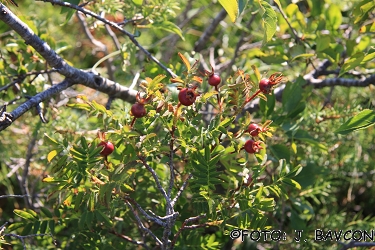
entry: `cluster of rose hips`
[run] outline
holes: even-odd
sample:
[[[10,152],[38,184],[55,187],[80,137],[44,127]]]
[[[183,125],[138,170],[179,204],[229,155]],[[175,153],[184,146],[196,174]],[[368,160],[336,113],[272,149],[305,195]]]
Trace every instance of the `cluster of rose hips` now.
[[[279,73],[275,73],[268,78],[264,78],[260,80],[259,85],[259,90],[250,98],[246,101],[249,101],[255,97],[258,93],[271,94],[272,89],[275,85],[283,80],[283,76]],[[151,95],[147,98],[141,98],[139,92],[136,97],[136,103],[133,104],[131,108],[131,113],[134,117],[131,123],[131,127],[133,126],[136,119],[141,118],[145,116],[147,112],[144,106],[148,103],[151,98]],[[190,106],[194,103],[199,95],[196,91],[197,86],[192,87],[185,87],[180,90],[178,96],[179,101],[179,105]],[[104,147],[100,154],[105,157],[111,154],[114,150],[114,146],[110,141],[105,141],[105,136],[103,132],[99,137],[101,141],[98,146]],[[208,84],[214,87],[218,92],[218,86],[221,82],[221,77],[216,73],[212,67],[212,71],[205,71],[204,75],[208,78]],[[255,141],[252,139],[248,139],[243,148],[249,153],[255,153],[259,152],[262,148],[260,144],[263,142],[259,141]],[[248,127],[247,131],[253,138],[258,136],[259,133],[266,131],[266,128],[262,128],[258,125],[252,122]],[[219,102],[219,95],[218,100]]]
[[[249,153],[256,153],[263,149],[260,144],[263,142],[259,141],[255,141],[252,139],[248,139],[250,140],[247,140],[244,146],[244,149]],[[258,124],[254,123],[251,123],[248,127],[247,131],[253,138],[258,136],[260,134],[258,133],[264,132],[268,129],[264,128],[261,128]]]

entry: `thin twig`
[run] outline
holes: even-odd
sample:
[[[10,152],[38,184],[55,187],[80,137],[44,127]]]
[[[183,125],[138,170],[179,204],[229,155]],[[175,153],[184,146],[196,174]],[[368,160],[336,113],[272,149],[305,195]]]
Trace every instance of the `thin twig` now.
[[[171,202],[171,206],[173,207],[183,192],[186,188],[188,184],[189,180],[194,176],[191,174],[189,174],[189,175],[180,188],[175,197]]]
[[[146,54],[147,57],[153,61],[160,67],[168,73],[172,78],[176,78],[178,76],[174,73],[157,59],[147,50],[142,46],[139,43],[134,35],[129,32],[125,30],[117,24],[108,20],[93,12],[82,7],[66,2],[64,2],[56,0],[39,0],[37,1],[49,2],[53,5],[57,5],[66,7],[77,10],[78,11],[86,15],[92,16],[96,19],[101,21],[106,24],[118,30],[129,38],[135,46],[139,48],[142,52]]]
[[[206,46],[209,39],[212,35],[222,20],[227,16],[227,13],[223,8],[218,14],[212,21],[211,23],[200,37],[198,41],[196,43],[194,47],[194,51],[197,52],[199,52],[204,49],[205,45]]]
[[[147,219],[156,223],[163,227],[164,227],[166,223],[162,221],[156,216],[150,216],[135,200],[127,196],[126,195],[125,199],[132,204],[134,204],[137,208]]]
[[[156,183],[157,187],[164,197],[169,205],[170,203],[170,199],[167,194],[165,190],[162,186],[158,176],[157,175],[154,169],[151,168],[151,166],[149,166],[143,157],[139,155],[138,157],[141,161],[143,164],[152,175]]]
[[[28,195],[2,195],[1,194],[0,199],[7,198],[23,198],[27,196],[30,196]]]
[[[137,221],[138,225],[142,231],[146,232],[147,233],[152,237],[154,238],[157,243],[161,246],[163,245],[163,244],[157,236],[149,229],[144,226],[141,220],[135,211],[133,207],[130,203],[131,202],[126,201],[127,206],[129,207]]]

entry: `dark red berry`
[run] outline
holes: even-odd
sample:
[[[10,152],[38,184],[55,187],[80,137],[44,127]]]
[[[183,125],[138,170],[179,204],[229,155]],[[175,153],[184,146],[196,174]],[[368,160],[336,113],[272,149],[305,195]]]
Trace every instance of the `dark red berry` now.
[[[182,89],[181,89],[178,96],[180,103],[184,105],[185,106],[189,106],[193,104],[195,102],[196,98],[199,94],[196,93],[194,88],[184,88]]]
[[[259,152],[260,148],[261,150],[262,148],[260,145],[261,142],[257,141],[254,141],[250,139],[251,140],[246,141],[245,146],[244,144],[244,149],[249,153],[255,153]]]
[[[209,85],[214,86],[216,86],[220,84],[221,80],[220,76],[217,74],[213,74],[208,77],[208,81]]]
[[[253,123],[251,123],[248,127],[248,132],[249,132],[251,136],[256,137],[254,136],[258,136],[258,135],[262,130],[257,124]]]
[[[261,79],[261,81],[259,83],[259,88],[264,94],[268,94],[271,93],[272,89],[272,85],[269,79],[263,78],[265,79]]]
[[[114,145],[110,142],[101,141],[98,146],[101,147],[99,146],[103,147],[103,149],[100,153],[100,155],[105,156],[105,157],[111,154],[114,150]]]
[[[140,103],[136,103],[132,105],[131,110],[132,115],[136,118],[140,118],[146,115],[146,110],[144,106],[145,105]]]

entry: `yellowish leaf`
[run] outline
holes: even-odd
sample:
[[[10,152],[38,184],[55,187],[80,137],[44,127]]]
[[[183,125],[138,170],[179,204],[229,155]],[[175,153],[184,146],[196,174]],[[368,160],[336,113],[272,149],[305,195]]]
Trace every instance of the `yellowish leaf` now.
[[[238,1],[236,0],[219,0],[219,2],[226,11],[228,14],[232,22],[235,22],[238,15],[239,8]]]
[[[57,150],[52,150],[54,151],[49,152],[47,156],[47,158],[48,162],[52,162],[51,161],[57,154]]]

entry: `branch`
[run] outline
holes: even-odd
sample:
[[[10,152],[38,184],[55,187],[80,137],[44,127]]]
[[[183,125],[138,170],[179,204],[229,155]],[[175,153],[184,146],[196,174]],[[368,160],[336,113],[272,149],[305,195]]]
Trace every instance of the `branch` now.
[[[212,21],[211,23],[204,32],[196,43],[194,47],[194,51],[197,52],[199,52],[204,49],[209,39],[212,35],[219,24],[222,20],[226,17],[227,13],[223,8],[218,14]]]
[[[187,186],[188,184],[188,182],[193,176],[191,173],[184,182],[177,193],[175,197],[171,202],[171,206],[173,207],[177,201],[178,199],[181,195]]]
[[[135,205],[137,208],[147,219],[156,223],[163,227],[167,224],[166,223],[160,220],[161,219],[155,216],[154,217],[149,215],[136,201],[128,196],[126,196],[125,199],[129,202]]]
[[[50,98],[56,94],[61,92],[67,88],[73,85],[73,83],[69,81],[65,80],[64,81],[60,83],[53,86],[47,90],[40,93],[31,98],[19,106],[9,114],[13,115],[12,116],[12,122],[13,122],[29,110],[36,106],[41,102],[45,100]],[[13,123],[0,123],[0,131],[4,130],[6,128],[12,124]]]
[[[154,169],[153,170],[151,166],[149,166],[143,157],[139,155],[138,157],[141,161],[143,164],[152,175],[156,183],[157,187],[162,194],[166,200],[167,204],[170,204],[170,199],[167,194],[165,190],[162,186],[160,182],[159,178],[156,173]]]
[[[5,234],[2,236],[7,237],[14,237],[18,239],[22,242],[23,248],[25,250],[26,250],[25,239],[34,237],[43,236],[53,236],[50,234],[34,234],[23,236],[22,236],[15,234]]]
[[[61,92],[74,84],[81,84],[107,94],[113,98],[118,98],[130,102],[135,102],[135,98],[137,91],[129,89],[117,83],[101,77],[92,73],[82,71],[67,64],[61,57],[57,55],[55,51],[51,49],[47,43],[43,41],[24,23],[8,9],[2,4],[0,4],[0,19],[19,34],[22,38],[40,54],[45,58],[48,64],[53,67],[61,74],[67,77],[63,82],[53,86],[49,89],[36,95],[18,107],[10,113],[12,115],[11,122],[4,123],[0,123],[0,131],[2,131],[23,114],[40,103],[50,98],[56,94]]]
[[[153,234],[153,232],[149,229],[145,227],[137,214],[134,209],[132,205],[127,201],[126,202],[127,206],[129,207],[137,221],[140,228],[140,229],[144,231],[154,238],[157,243],[161,246],[163,245],[163,244],[157,236]]]
[[[1,194],[0,199],[5,198],[23,198],[28,196],[30,195],[2,195]]]
[[[39,0],[37,1],[49,2],[53,5],[57,5],[74,9],[86,15],[92,16],[96,19],[101,21],[106,24],[118,30],[129,38],[135,46],[139,48],[147,57],[153,61],[160,67],[168,73],[172,78],[176,78],[177,76],[176,74],[171,71],[171,70],[161,63],[147,50],[142,46],[140,45],[135,36],[122,28],[117,24],[108,20],[93,12],[84,8],[70,3],[57,0]]]

